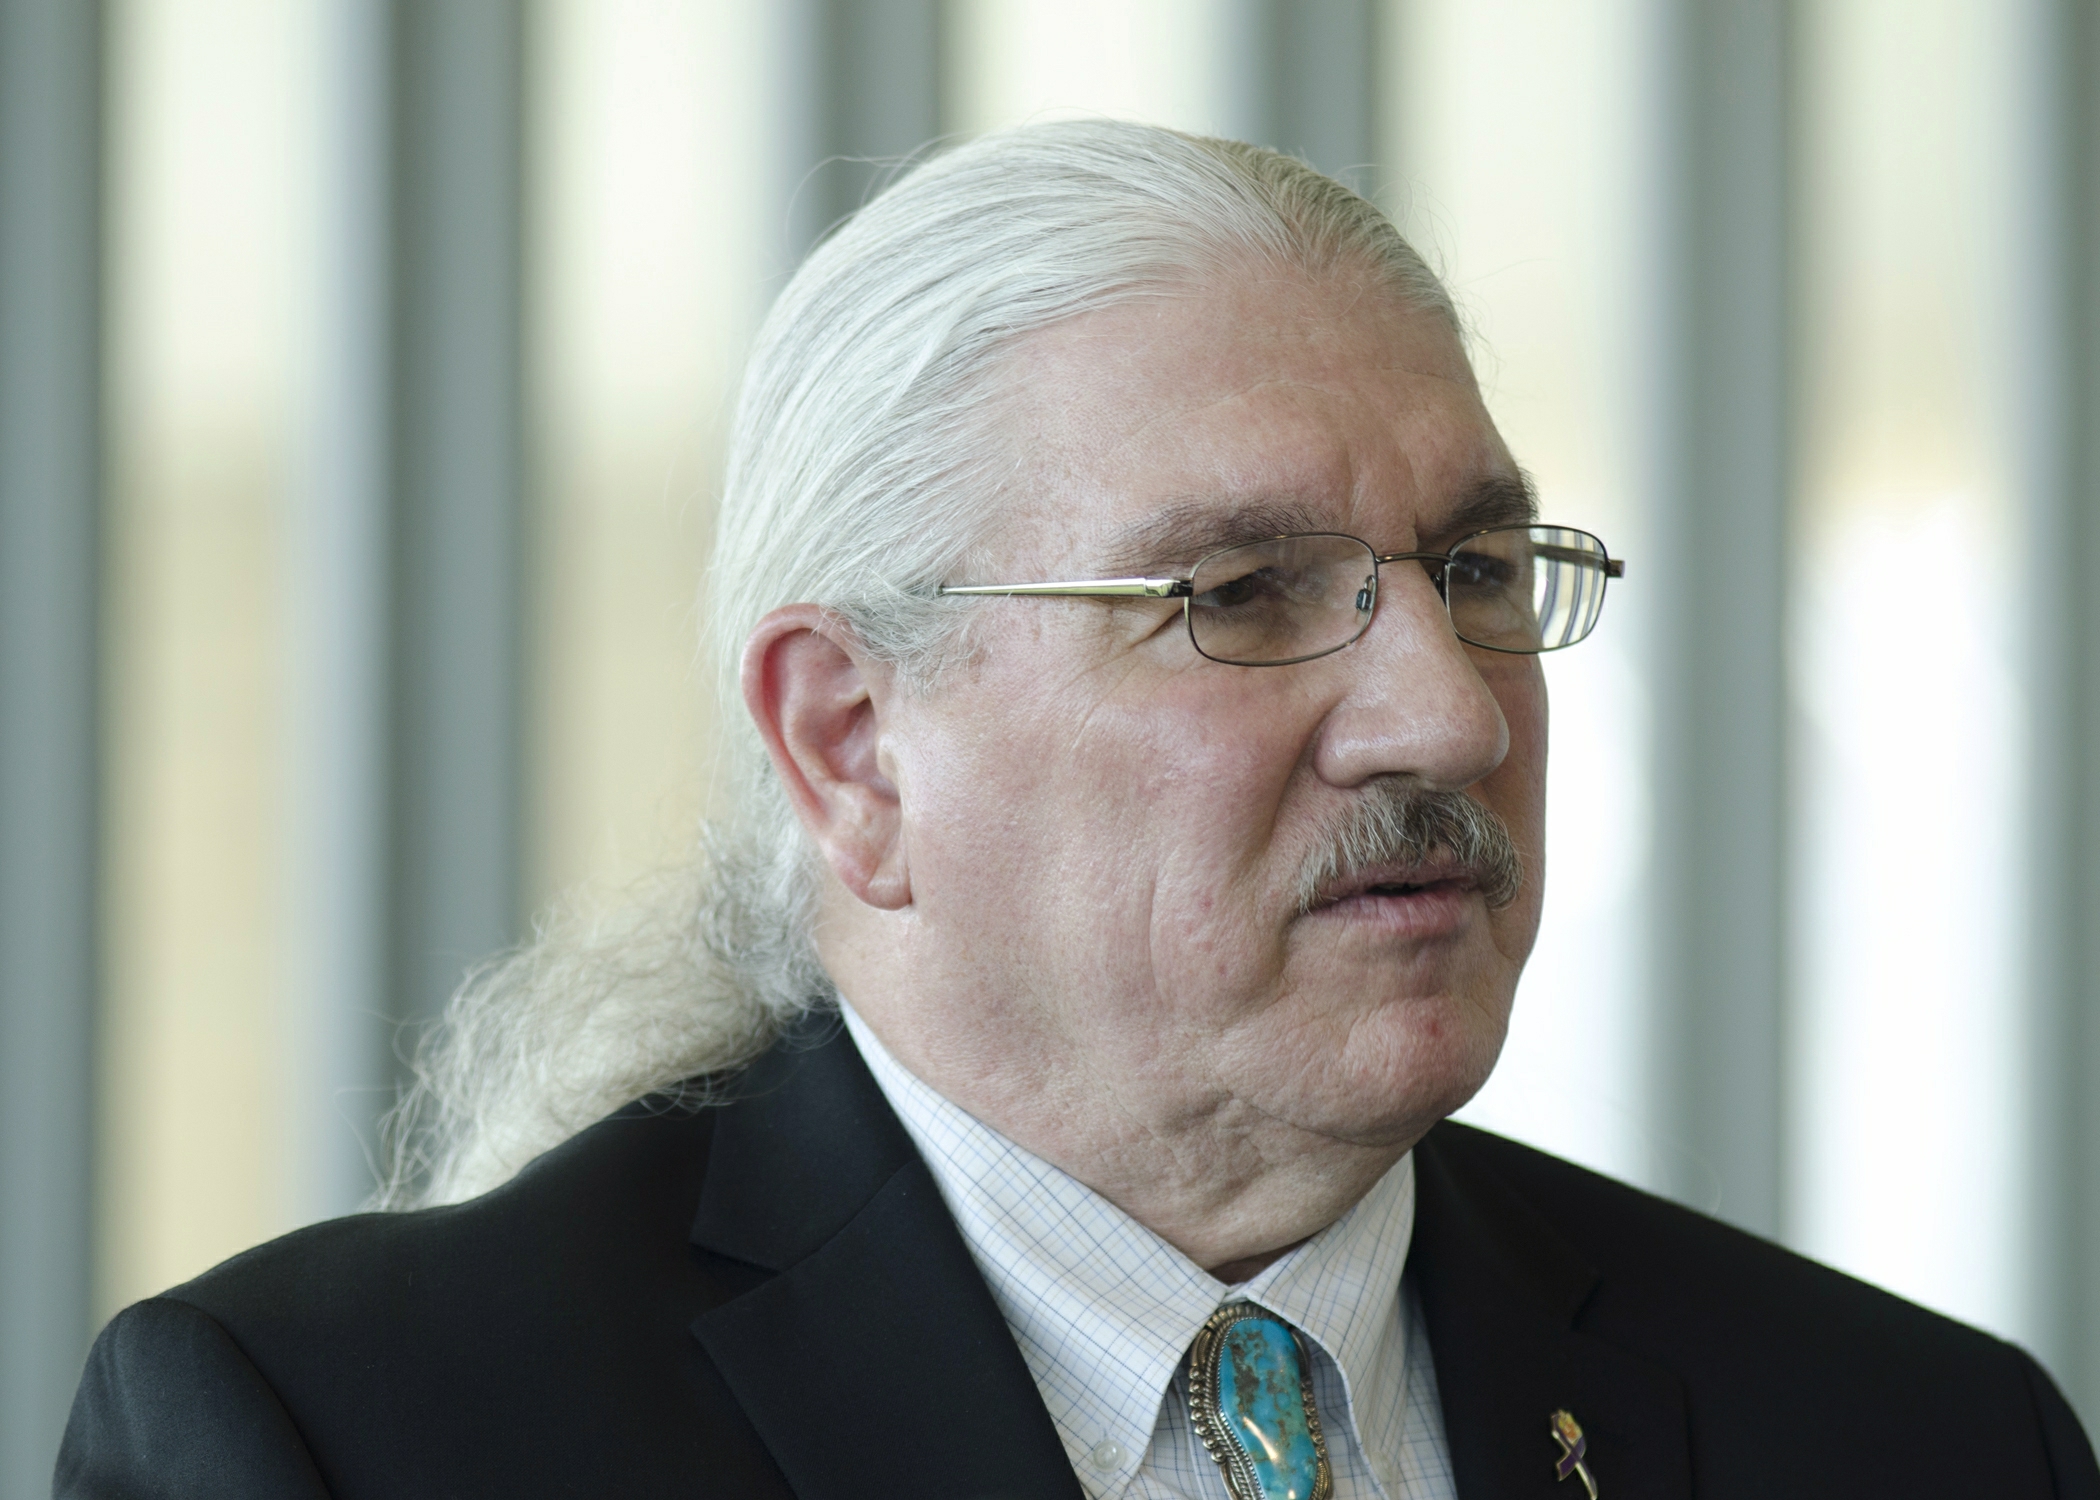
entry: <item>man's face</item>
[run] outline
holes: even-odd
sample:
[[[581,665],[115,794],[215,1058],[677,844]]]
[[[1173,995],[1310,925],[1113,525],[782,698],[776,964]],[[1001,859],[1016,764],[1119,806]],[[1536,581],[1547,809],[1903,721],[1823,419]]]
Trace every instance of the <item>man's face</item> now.
[[[1202,1114],[1378,1145],[1412,1138],[1476,1091],[1500,1050],[1516,980],[1537,928],[1541,881],[1547,704],[1537,660],[1463,646],[1419,564],[1386,565],[1377,616],[1361,640],[1320,660],[1280,667],[1225,666],[1196,654],[1175,601],[980,599],[976,654],[926,694],[893,700],[877,752],[899,795],[911,905],[901,913],[909,985],[895,1004],[968,1005],[970,1024],[949,1027],[995,1048],[1017,1091],[1033,1086],[1037,1061],[1072,1060],[1133,1119],[1163,1130]],[[1080,318],[1025,343],[1014,358],[1014,511],[959,583],[1177,575],[1214,548],[1293,529],[1351,533],[1381,553],[1441,549],[1480,526],[1525,519],[1523,488],[1452,331],[1359,278],[1262,270]],[[1384,785],[1465,793],[1502,819],[1524,860],[1523,892],[1498,911],[1462,878],[1390,894],[1360,893],[1301,913],[1293,888],[1339,816]]]

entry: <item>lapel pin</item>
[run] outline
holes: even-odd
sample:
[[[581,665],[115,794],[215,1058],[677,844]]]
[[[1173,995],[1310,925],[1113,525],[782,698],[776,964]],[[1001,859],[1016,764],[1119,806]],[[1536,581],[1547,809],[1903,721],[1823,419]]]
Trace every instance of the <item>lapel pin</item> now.
[[[1551,1432],[1563,1452],[1556,1464],[1556,1481],[1563,1481],[1573,1474],[1581,1479],[1590,1500],[1598,1500],[1598,1489],[1585,1464],[1587,1442],[1580,1426],[1569,1411],[1562,1409],[1551,1413]]]

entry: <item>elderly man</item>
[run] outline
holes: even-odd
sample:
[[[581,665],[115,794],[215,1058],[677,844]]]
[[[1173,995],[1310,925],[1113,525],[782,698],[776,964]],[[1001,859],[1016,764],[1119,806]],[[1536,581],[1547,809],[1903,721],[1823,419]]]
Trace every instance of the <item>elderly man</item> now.
[[[303,1230],[122,1314],[95,1348],[59,1467],[62,1495],[1043,1497],[1968,1496],[2100,1496],[2079,1424],[2029,1357],[1673,1206],[1445,1120],[1492,1068],[1540,912],[1547,711],[1537,655],[1584,638],[1619,567],[1594,536],[1537,519],[1527,482],[1486,414],[1444,291],[1373,206],[1275,153],[1121,124],[1042,125],[964,147],[907,177],[811,257],[758,339],[732,445],[712,587],[718,648],[748,710],[736,812],[698,875],[625,923],[555,935],[462,994],[408,1120],[395,1203],[445,1204]]]

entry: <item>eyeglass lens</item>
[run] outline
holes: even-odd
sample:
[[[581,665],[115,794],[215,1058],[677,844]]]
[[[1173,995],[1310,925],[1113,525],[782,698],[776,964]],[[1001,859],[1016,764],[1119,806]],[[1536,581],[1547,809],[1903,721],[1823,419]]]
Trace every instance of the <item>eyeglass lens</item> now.
[[[1208,658],[1239,665],[1289,664],[1326,654],[1352,643],[1368,627],[1376,604],[1377,566],[1372,549],[1354,537],[1311,533],[1246,545],[1207,556],[1193,570],[1187,614],[1193,645]],[[1443,574],[1443,591],[1455,631],[1463,641],[1489,649],[1530,654],[1572,646],[1591,633],[1602,610],[1608,556],[1600,540],[1585,532],[1551,525],[1494,529],[1469,538],[1444,562],[1427,564]]]

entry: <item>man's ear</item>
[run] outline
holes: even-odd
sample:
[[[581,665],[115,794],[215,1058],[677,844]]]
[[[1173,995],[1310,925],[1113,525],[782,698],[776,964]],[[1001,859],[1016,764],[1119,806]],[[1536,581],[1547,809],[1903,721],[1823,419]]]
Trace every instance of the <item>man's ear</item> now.
[[[761,620],[746,643],[741,665],[742,694],[792,805],[841,883],[859,900],[879,909],[896,910],[910,903],[898,791],[879,765],[880,711],[877,698],[888,677],[875,670],[848,627],[814,604],[795,604],[774,611]]]

